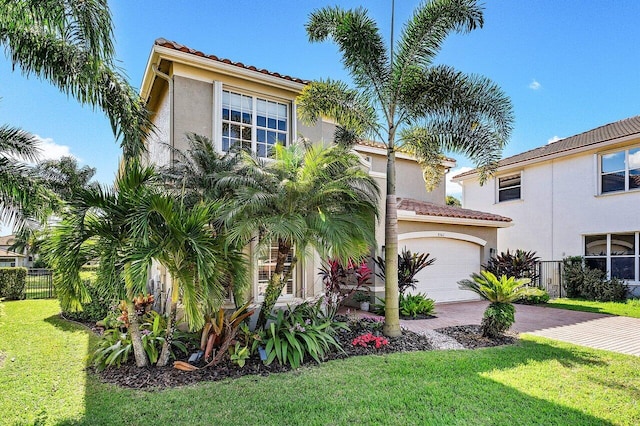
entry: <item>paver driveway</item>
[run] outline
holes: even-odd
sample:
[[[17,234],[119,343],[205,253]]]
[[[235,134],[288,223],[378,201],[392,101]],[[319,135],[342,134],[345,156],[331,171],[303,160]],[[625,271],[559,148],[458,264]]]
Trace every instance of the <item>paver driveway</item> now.
[[[538,306],[516,305],[516,321],[512,328],[513,331],[535,335],[589,347],[640,356],[640,319],[636,318],[622,317],[586,312],[574,311]],[[436,318],[426,320],[406,321],[401,321],[403,327],[416,332],[450,326],[472,324],[480,324],[484,310],[488,307],[488,302],[482,301],[472,302],[441,304],[436,305]]]

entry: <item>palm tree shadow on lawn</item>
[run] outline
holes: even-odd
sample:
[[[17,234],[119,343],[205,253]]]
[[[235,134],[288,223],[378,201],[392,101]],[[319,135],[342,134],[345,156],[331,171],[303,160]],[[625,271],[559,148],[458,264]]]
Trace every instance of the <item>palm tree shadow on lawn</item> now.
[[[310,401],[317,401],[317,406],[309,407],[304,420],[310,424],[327,422],[325,410],[343,414],[331,418],[334,423],[350,423],[353,409],[359,412],[372,405],[382,412],[395,412],[399,397],[403,408],[395,419],[399,423],[407,422],[432,423],[444,420],[473,423],[580,424],[607,425],[611,423],[566,406],[529,395],[485,376],[490,373],[505,371],[529,364],[555,360],[569,371],[584,366],[605,364],[596,357],[580,350],[571,351],[543,343],[523,341],[517,345],[490,349],[449,352],[452,356],[424,358],[425,352],[398,353],[382,356],[331,361],[321,365],[311,364],[293,372],[262,377],[251,377],[157,391],[142,392],[101,383],[91,369],[86,369],[85,404],[84,417],[79,421],[67,421],[59,424],[119,424],[128,419],[144,422],[171,421],[175,424],[189,423],[193,419],[189,413],[209,413],[208,421],[216,421],[216,412],[225,413],[221,424],[244,422],[288,423],[296,415],[280,407],[281,401],[288,400],[287,406],[294,407],[299,400],[301,410]],[[65,321],[58,316],[52,316],[44,320],[65,331],[73,332],[86,327]],[[347,386],[341,388],[342,398],[338,401],[344,408],[323,401],[322,395],[335,390],[334,385],[345,382]],[[528,411],[523,408],[522,418],[510,418],[514,411],[501,417],[501,407],[534,407]],[[360,401],[362,389],[387,387],[388,392],[372,393],[366,401]],[[610,379],[601,383],[608,388],[620,389],[625,386]],[[277,400],[265,395],[265,388],[280,390]],[[369,420],[373,423],[389,422],[389,418],[375,418],[377,410]],[[396,381],[403,386],[386,386],[387,381]],[[408,418],[403,418],[402,411],[410,411]],[[90,354],[77,354],[88,359]],[[167,403],[172,407],[166,412]]]

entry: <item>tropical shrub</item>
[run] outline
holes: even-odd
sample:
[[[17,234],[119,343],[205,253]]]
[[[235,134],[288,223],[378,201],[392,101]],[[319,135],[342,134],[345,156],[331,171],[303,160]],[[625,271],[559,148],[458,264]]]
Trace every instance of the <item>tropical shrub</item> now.
[[[26,298],[25,290],[27,269],[22,267],[4,267],[0,269],[0,297],[4,297],[8,300],[21,300]]]
[[[90,280],[84,280],[84,284],[91,299],[91,301],[82,305],[82,311],[72,310],[63,310],[62,315],[68,319],[81,322],[97,322],[104,319],[112,312],[118,304],[118,300],[111,295],[106,294],[103,288],[99,284],[95,278]]]
[[[416,294],[400,295],[399,302],[400,314],[404,317],[410,317],[415,318],[420,315],[427,316],[434,314],[435,302],[433,299],[427,298],[426,294],[420,293]]]
[[[343,350],[334,336],[338,328],[347,328],[346,324],[335,321],[320,314],[317,304],[302,304],[291,310],[279,310],[275,316],[271,316],[272,321],[267,328],[264,339],[265,348],[267,356],[265,363],[269,364],[276,360],[281,364],[287,364],[294,368],[298,368],[304,361],[307,356],[319,363],[331,349]]]
[[[537,265],[540,259],[536,255],[536,251],[526,251],[519,249],[512,253],[508,250],[490,258],[486,265],[483,266],[485,270],[492,273],[497,277],[504,275],[517,278],[528,278],[535,283],[539,276]]]
[[[93,355],[93,364],[99,372],[108,367],[114,366],[118,367],[127,362],[133,350],[133,346],[131,336],[128,328],[122,331],[120,327],[105,330],[101,339]],[[151,364],[157,363],[162,346],[165,341],[165,335],[166,319],[160,314],[154,311],[149,311],[143,315],[140,326],[143,348],[148,357]],[[187,348],[181,338],[181,335],[176,333],[171,343],[172,347],[171,356],[174,357],[173,349],[177,349],[184,353],[187,353]]]
[[[563,259],[562,282],[566,292],[567,297],[572,298],[580,297],[582,283],[584,279],[584,259],[580,256],[574,256]]]
[[[430,253],[413,253],[405,247],[398,256],[398,289],[400,294],[404,294],[406,290],[411,289],[415,290],[417,281],[415,277],[421,270],[434,263],[437,259],[433,258],[429,259]],[[378,268],[377,276],[385,281],[386,273],[386,262],[382,257],[378,256],[374,261]]]
[[[368,289],[370,284],[371,272],[365,262],[357,266],[350,261],[346,269],[338,259],[329,259],[321,266],[319,274],[325,287],[325,303],[327,307],[327,313],[332,317],[334,316],[343,301],[355,293],[356,295],[363,288]]]
[[[547,303],[550,299],[549,293],[545,289],[540,289],[543,293],[539,295],[527,295],[515,301],[515,303],[528,305],[532,305],[543,304]]]
[[[222,308],[214,315],[206,317],[206,322],[201,334],[200,348],[204,353],[204,359],[208,362],[207,366],[216,365],[228,350],[238,331],[241,325],[245,319],[253,315],[254,310],[247,310],[252,299],[242,306],[229,314]]]
[[[493,273],[482,270],[480,274],[471,274],[471,280],[467,279],[458,282],[461,289],[472,291],[491,303],[485,311],[481,325],[483,336],[493,338],[497,337],[509,329],[515,320],[515,309],[511,303],[527,295],[543,295],[542,290],[532,287],[527,286],[530,282],[529,278],[516,279],[515,277],[508,277],[503,275],[498,279]]]
[[[603,271],[587,266],[583,261],[582,257],[576,256],[563,259],[563,282],[568,297],[579,298],[598,301],[623,301],[627,299],[628,295],[628,287],[625,281],[616,278],[606,279],[606,275]]]

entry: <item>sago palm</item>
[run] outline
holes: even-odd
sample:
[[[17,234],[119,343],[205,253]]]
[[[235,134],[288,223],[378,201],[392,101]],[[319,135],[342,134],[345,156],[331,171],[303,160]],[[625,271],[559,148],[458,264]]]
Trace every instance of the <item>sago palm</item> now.
[[[258,251],[277,245],[277,260],[266,290],[258,321],[258,327],[264,326],[271,311],[287,282],[292,276],[294,268],[299,259],[298,254],[304,255],[308,248],[313,248],[323,257],[336,257],[344,260],[361,257],[367,254],[374,243],[374,222],[377,212],[379,190],[374,180],[361,168],[358,157],[337,146],[330,147],[314,146],[304,147],[298,144],[287,147],[275,145],[272,159],[260,159],[243,152],[243,165],[235,172],[221,178],[219,184],[221,190],[234,190],[226,210],[225,221],[229,231],[230,242],[245,244],[258,236]],[[292,255],[291,267],[285,267],[286,260]]]
[[[312,13],[306,26],[310,41],[315,42],[331,39],[339,46],[344,66],[351,76],[356,88],[335,80],[316,81],[306,86],[298,99],[300,119],[312,123],[323,117],[331,118],[340,125],[335,138],[342,142],[369,135],[385,143],[387,151],[386,209],[385,229],[386,265],[389,273],[385,285],[386,308],[384,334],[394,336],[401,334],[399,324],[397,273],[390,271],[397,271],[397,221],[395,156],[399,149],[413,153],[422,164],[425,176],[431,185],[436,184],[443,174],[441,163],[443,154],[448,151],[463,153],[476,163],[483,181],[494,170],[502,149],[510,134],[513,120],[510,101],[496,85],[486,78],[462,73],[449,66],[434,64],[435,58],[447,36],[453,32],[468,32],[483,25],[483,11],[475,0],[433,0],[419,6],[404,27],[397,43],[388,50],[377,26],[364,9],[344,10],[338,7],[325,7]]]
[[[480,274],[471,274],[472,279],[463,280],[458,283],[461,289],[469,290],[474,292],[491,303],[484,313],[482,324],[483,336],[490,337],[496,337],[508,330],[515,320],[515,309],[512,303],[515,301],[527,296],[541,296],[544,292],[537,288],[527,286],[532,281],[528,278],[524,278],[518,279],[514,277],[508,277],[504,274],[498,279],[493,273],[482,270]]]
[[[71,95],[82,103],[101,108],[108,115],[114,133],[118,136],[122,135],[122,145],[125,158],[135,157],[144,150],[143,141],[149,127],[149,122],[139,97],[116,67],[114,63],[113,28],[109,9],[106,0],[0,0],[0,42],[13,66],[19,67],[24,75],[45,79],[65,93]]]

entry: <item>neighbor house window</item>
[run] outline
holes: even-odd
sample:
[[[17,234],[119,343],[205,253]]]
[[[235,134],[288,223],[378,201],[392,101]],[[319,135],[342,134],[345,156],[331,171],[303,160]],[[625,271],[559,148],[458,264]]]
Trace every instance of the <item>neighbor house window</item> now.
[[[638,274],[639,260],[638,239],[640,233],[636,232],[634,233],[606,234],[585,236],[585,261],[588,266],[607,272],[609,276],[632,281],[640,281]]]
[[[258,157],[267,157],[270,153],[271,148],[277,143],[288,145],[289,125],[289,109],[287,104],[271,100],[230,91],[222,90],[222,149],[226,152],[232,149],[241,149],[257,153]]]
[[[627,191],[640,188],[640,148],[634,148],[600,155],[600,177],[601,193]]]
[[[278,250],[278,244],[270,246],[269,250],[258,258],[257,273],[258,297],[262,299],[265,295],[267,287],[272,275],[274,274],[277,260]],[[282,291],[281,296],[290,297],[294,296],[294,280],[292,276],[287,282]],[[294,254],[292,250],[287,257],[285,263],[285,271],[289,270],[292,266],[292,260]]]
[[[521,199],[521,175],[519,172],[518,174],[501,177],[498,178],[498,202],[501,202]]]

